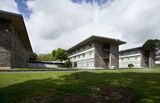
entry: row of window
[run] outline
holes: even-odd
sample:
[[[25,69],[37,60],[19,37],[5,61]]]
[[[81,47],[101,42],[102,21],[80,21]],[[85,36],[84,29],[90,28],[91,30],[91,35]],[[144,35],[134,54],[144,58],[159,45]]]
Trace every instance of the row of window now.
[[[71,58],[71,60],[74,60],[82,58],[81,57],[85,58],[87,55],[92,56],[94,52],[92,51],[88,51],[90,52],[80,54]]]
[[[137,56],[135,57],[128,57],[119,59],[122,61],[127,60],[136,60],[140,58]]]
[[[90,44],[88,45],[76,50],[77,51],[75,51],[70,54],[73,54],[83,51],[92,47],[94,47],[94,44]]]
[[[88,60],[78,61],[77,63],[77,67],[94,67],[94,59],[90,59]]]
[[[140,67],[140,62],[134,61],[130,62],[122,62],[118,65],[121,67],[128,67],[128,64],[133,64],[135,68],[136,67]]]
[[[121,56],[128,55],[136,54],[140,51],[136,50],[134,51],[127,52],[121,53],[120,54]]]

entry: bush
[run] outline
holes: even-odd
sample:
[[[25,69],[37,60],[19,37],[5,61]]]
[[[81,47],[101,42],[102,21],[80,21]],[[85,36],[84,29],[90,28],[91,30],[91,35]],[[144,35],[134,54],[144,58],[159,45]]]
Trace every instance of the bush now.
[[[70,68],[72,67],[72,62],[69,60],[67,60],[64,64],[65,67]]]
[[[132,64],[128,64],[129,69],[130,68],[133,68],[135,66]]]

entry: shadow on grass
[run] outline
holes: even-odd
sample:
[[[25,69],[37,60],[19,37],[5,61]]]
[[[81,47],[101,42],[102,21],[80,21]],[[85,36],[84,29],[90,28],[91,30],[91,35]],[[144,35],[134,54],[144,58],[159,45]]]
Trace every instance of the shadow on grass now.
[[[39,80],[31,80],[16,84],[3,88],[0,89],[0,103],[63,103],[62,101],[66,94],[70,94],[84,96],[96,96],[101,95],[96,90],[99,86],[103,86],[117,88],[125,88],[130,91],[131,91],[137,95],[137,99],[136,103],[159,103],[160,99],[160,73],[104,73],[80,72],[76,72],[78,73],[73,73],[69,75],[60,76],[58,79],[50,78]],[[112,101],[108,103],[121,103],[119,102],[112,102]],[[84,102],[82,103],[86,103],[88,102]]]

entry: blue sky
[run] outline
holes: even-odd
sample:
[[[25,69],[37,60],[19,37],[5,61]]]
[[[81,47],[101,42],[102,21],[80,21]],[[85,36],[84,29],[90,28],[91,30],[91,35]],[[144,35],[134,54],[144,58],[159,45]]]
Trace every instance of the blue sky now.
[[[18,8],[18,11],[23,14],[24,17],[29,17],[32,12],[28,7],[27,4],[27,0],[15,0],[17,4]]]

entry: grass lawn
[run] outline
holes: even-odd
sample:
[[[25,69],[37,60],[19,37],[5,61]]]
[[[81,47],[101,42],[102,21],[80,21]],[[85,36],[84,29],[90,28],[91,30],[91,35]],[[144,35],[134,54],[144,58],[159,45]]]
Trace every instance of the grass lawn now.
[[[52,72],[39,72],[17,73],[0,73],[0,103],[65,103],[63,102],[62,102],[66,96],[70,94],[75,95],[84,96],[95,96],[102,95],[94,88],[98,88],[100,86],[107,86],[115,88],[125,88],[130,91],[137,95],[136,102],[137,103],[160,103],[160,67],[158,67],[154,69],[136,69],[110,70],[106,70],[82,71],[84,72],[76,71]],[[113,101],[109,102],[103,102],[106,103],[122,103],[120,102],[116,102]]]

